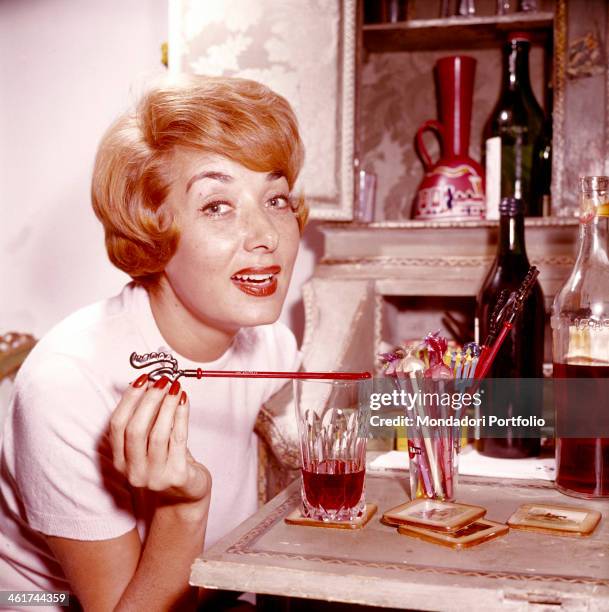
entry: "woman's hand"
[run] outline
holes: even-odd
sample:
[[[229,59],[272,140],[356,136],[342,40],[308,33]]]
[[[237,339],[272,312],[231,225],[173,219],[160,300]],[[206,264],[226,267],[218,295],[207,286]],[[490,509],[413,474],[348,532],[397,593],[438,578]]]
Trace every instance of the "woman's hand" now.
[[[47,535],[47,542],[60,563],[72,590],[78,597],[85,610],[173,610],[194,609],[196,591],[187,585],[192,561],[203,549],[210,500],[211,478],[207,469],[192,458],[187,447],[189,405],[187,396],[176,382],[171,385],[167,377],[152,384],[144,374],[125,391],[110,420],[110,434],[114,465],[128,480],[132,486],[145,488],[158,493],[158,500],[146,538],[142,543],[136,527],[121,536],[105,540],[86,541]]]
[[[128,387],[111,417],[110,428],[114,467],[124,474],[132,486],[143,488],[158,492],[164,504],[179,504],[197,502],[209,497],[211,486],[211,477],[207,469],[193,458],[187,448],[189,405],[187,394],[182,390],[178,381],[171,383],[165,376],[151,385],[145,373]]]

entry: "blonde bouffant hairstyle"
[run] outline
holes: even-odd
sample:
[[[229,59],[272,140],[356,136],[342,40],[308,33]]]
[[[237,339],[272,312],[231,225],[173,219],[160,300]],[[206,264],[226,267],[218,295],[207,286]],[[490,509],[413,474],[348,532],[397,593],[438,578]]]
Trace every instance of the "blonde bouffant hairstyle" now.
[[[286,178],[290,189],[294,186],[304,160],[304,148],[300,137],[296,118],[290,105],[285,99],[260,83],[244,79],[221,77],[189,77],[178,84],[156,87],[145,94],[134,111],[121,116],[110,128],[102,139],[96,157],[92,182],[92,202],[95,213],[104,226],[106,247],[111,263],[145,285],[154,285],[175,251],[179,240],[179,230],[168,207],[163,205],[168,195],[171,181],[168,170],[173,152],[178,147],[227,157],[254,171],[279,172]],[[302,196],[292,204],[302,233],[309,212]]]

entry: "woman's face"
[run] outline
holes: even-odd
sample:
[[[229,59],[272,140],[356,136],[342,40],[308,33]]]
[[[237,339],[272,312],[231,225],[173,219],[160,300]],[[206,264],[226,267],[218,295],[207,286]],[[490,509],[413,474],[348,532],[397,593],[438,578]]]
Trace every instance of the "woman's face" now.
[[[165,269],[165,276],[182,305],[202,323],[231,333],[241,327],[273,323],[278,319],[288,288],[298,248],[300,236],[298,222],[289,202],[289,187],[285,177],[271,173],[253,171],[227,158],[178,149],[173,160],[173,180],[168,199],[181,234],[177,250]]]

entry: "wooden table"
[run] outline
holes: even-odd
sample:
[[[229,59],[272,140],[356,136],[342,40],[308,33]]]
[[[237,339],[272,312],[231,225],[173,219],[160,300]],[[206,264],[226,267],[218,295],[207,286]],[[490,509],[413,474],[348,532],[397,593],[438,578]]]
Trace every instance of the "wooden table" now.
[[[558,493],[549,482],[460,477],[458,501],[485,506],[488,519],[504,522],[521,503],[534,502],[558,503],[599,509],[604,515],[595,533],[588,538],[574,539],[513,530],[506,536],[470,549],[458,551],[402,536],[394,529],[380,523],[381,512],[408,499],[407,479],[404,475],[368,473],[366,483],[366,499],[379,505],[379,512],[363,530],[353,531],[285,525],[283,518],[299,504],[299,481],[295,482],[249,519],[195,561],[192,568],[191,583],[197,586],[406,609],[429,610],[609,610],[609,502],[571,499]]]

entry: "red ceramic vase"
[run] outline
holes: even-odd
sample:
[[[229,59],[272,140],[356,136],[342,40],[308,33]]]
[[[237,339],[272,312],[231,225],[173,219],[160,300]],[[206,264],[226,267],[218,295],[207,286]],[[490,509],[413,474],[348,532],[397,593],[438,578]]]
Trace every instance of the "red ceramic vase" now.
[[[484,178],[482,166],[468,155],[476,59],[466,56],[450,56],[439,59],[435,65],[440,105],[440,121],[430,120],[423,123],[417,131],[415,144],[425,170],[425,175],[418,188],[412,218],[419,220],[473,220],[485,218]],[[436,132],[441,144],[441,157],[434,164],[423,142],[423,134],[428,128]]]

